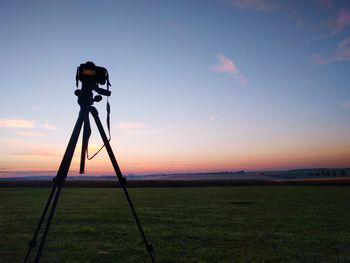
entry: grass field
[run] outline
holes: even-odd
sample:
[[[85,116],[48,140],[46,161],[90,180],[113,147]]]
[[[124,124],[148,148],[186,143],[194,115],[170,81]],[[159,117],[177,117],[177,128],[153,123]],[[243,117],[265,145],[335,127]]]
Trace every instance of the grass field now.
[[[159,262],[294,262],[350,262],[350,187],[256,186],[235,187],[158,188],[139,188],[129,189],[130,193],[147,234],[154,244]],[[121,189],[81,188],[64,188],[50,231],[41,262],[150,262]],[[31,238],[49,192],[50,188],[0,188],[0,262],[22,262],[27,248],[27,242]]]

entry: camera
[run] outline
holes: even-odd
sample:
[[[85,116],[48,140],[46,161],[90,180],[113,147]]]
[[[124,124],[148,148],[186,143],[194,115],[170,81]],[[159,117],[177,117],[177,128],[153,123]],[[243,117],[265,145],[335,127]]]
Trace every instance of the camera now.
[[[94,83],[102,85],[105,85],[106,81],[108,81],[108,72],[106,68],[97,66],[92,62],[89,61],[85,63],[80,65],[77,70],[77,77],[82,83],[86,83],[86,82],[90,83]]]
[[[77,89],[74,94],[79,97],[78,102],[80,103],[87,102],[90,106],[94,101],[99,102],[102,98],[101,96],[97,96],[93,97],[92,91],[96,91],[99,95],[110,96],[112,92],[108,89],[111,85],[109,81],[109,76],[108,72],[106,68],[97,66],[93,62],[89,61],[82,64],[77,68],[76,77],[76,85]],[[98,84],[103,85],[107,84],[107,89],[100,88]],[[78,89],[78,82],[81,81],[82,85],[81,90]]]

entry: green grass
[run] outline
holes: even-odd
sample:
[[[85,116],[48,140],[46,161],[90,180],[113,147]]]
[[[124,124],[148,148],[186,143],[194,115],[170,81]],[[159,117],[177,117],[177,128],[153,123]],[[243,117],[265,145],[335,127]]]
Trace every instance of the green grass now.
[[[147,235],[153,241],[159,262],[251,262],[350,262],[350,187],[338,187],[248,186],[244,187],[155,188],[145,188],[129,189],[132,198]],[[121,189],[73,188],[64,188],[56,212],[48,237],[41,262],[150,262]],[[20,189],[0,188],[0,262],[22,262],[27,248],[27,243],[31,238],[50,190],[46,188],[28,188]]]

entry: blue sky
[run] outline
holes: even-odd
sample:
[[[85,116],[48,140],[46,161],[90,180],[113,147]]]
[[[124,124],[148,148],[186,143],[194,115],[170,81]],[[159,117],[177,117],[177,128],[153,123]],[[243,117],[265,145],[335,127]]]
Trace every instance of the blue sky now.
[[[74,94],[76,66],[90,60],[109,69],[112,94],[110,99],[112,110],[112,143],[123,171],[131,173],[171,172],[248,169],[283,169],[307,167],[348,167],[350,163],[350,93],[349,89],[350,31],[350,2],[326,0],[302,1],[242,0],[213,1],[14,1],[2,3],[0,9],[2,101],[0,115],[0,166],[3,176],[18,172],[55,171],[59,164],[79,111]],[[88,164],[87,171],[94,173],[107,173],[111,170],[107,156],[103,154]],[[96,130],[91,141],[92,151],[101,145]],[[105,119],[105,100],[96,105]],[[72,171],[76,170],[80,159],[77,153],[72,164]]]

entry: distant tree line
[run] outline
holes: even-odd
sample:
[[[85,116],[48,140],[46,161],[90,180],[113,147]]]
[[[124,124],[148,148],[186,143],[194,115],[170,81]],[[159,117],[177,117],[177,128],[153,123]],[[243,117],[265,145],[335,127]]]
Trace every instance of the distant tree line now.
[[[309,173],[309,176],[316,177],[332,176],[337,177],[337,176],[342,177],[344,177],[348,175],[348,171],[344,169],[338,170],[338,169],[336,170],[324,170],[312,172]]]

